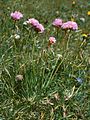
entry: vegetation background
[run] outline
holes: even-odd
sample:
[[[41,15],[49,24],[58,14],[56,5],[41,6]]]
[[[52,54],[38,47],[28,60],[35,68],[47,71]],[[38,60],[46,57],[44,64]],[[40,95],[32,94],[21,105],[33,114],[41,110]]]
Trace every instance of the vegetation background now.
[[[87,14],[90,9],[90,0],[74,0],[76,1],[68,0],[0,0],[0,120],[90,120],[90,26],[90,14]],[[52,25],[52,21],[56,18],[61,18],[65,21],[72,20],[76,21],[79,27],[79,30],[73,31],[66,37],[64,31],[55,29]],[[29,18],[35,18],[39,20],[43,24],[45,28],[45,32],[41,34],[37,33],[31,28],[22,24]],[[21,20],[16,23],[12,20],[10,16],[11,12],[16,10],[22,12],[24,16]],[[47,47],[50,36],[54,36],[57,40],[55,44],[48,49]],[[67,41],[65,40],[69,39],[68,49],[62,47],[62,41]],[[22,75],[23,78],[21,80],[17,78],[17,75]],[[19,39],[15,39],[15,35],[19,35],[20,37]]]

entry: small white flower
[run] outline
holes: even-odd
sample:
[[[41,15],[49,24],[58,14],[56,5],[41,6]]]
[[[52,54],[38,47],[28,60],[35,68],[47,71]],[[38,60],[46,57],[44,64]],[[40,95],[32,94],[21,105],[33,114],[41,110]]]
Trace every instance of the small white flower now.
[[[60,58],[64,57],[60,54],[57,54],[58,59],[59,58]]]
[[[23,21],[23,25],[27,25],[28,24],[26,20],[24,23]]]
[[[16,34],[15,33],[14,38],[18,40],[19,38],[20,40],[20,35]]]
[[[13,35],[11,35],[10,38],[13,38]]]
[[[83,22],[85,22],[85,18],[84,19],[83,17],[79,19]]]
[[[22,81],[23,79],[23,75],[17,75],[16,78],[17,81]]]

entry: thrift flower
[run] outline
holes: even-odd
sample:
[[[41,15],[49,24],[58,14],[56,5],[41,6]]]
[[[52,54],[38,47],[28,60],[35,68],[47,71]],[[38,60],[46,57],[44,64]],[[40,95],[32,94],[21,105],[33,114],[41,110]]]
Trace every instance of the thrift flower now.
[[[61,28],[67,30],[65,29],[77,30],[78,28],[78,27],[77,23],[72,21],[70,21],[63,23],[63,25],[61,27]]]
[[[61,27],[63,23],[62,21],[63,20],[58,18],[54,20],[52,24],[53,26],[57,27]]]
[[[56,41],[55,37],[50,37],[49,40],[49,45],[51,45],[55,43],[56,43]]]
[[[27,22],[27,23],[32,25],[35,29],[37,31],[40,33],[43,33],[44,31],[44,26],[43,25],[39,23],[39,21],[34,18],[30,18]]]
[[[17,11],[13,12],[10,14],[10,15],[12,19],[16,20],[20,20],[23,16],[23,14],[21,12]]]
[[[35,26],[39,24],[39,21],[34,18],[29,18],[31,19],[28,19],[27,23],[30,24],[35,27]]]
[[[35,28],[39,33],[43,33],[44,32],[44,28],[42,24],[37,24],[35,27]]]

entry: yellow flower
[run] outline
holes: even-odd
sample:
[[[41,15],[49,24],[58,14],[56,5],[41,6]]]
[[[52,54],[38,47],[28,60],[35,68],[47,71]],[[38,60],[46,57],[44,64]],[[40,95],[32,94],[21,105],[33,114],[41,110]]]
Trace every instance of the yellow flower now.
[[[87,34],[82,34],[82,36],[86,38],[87,36]]]
[[[77,3],[74,1],[71,3],[74,5]]]
[[[90,16],[90,11],[88,11],[87,14],[88,15]]]

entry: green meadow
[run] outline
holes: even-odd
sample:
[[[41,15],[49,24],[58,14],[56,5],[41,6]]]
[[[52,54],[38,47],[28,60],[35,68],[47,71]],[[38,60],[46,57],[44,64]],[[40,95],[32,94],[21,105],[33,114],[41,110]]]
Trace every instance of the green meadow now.
[[[0,0],[0,120],[90,120],[90,1],[88,0]],[[70,21],[76,22],[78,26],[78,30],[66,29],[58,28],[52,25],[53,21],[57,18],[62,19],[63,23]],[[32,23],[28,24],[24,21],[26,21],[31,18],[34,18],[40,22],[44,27],[44,32],[40,33],[39,29],[34,28],[31,24]],[[11,13],[16,11],[22,12],[23,16],[20,20],[12,19]],[[50,43],[50,37],[54,37],[56,41],[54,43]]]

